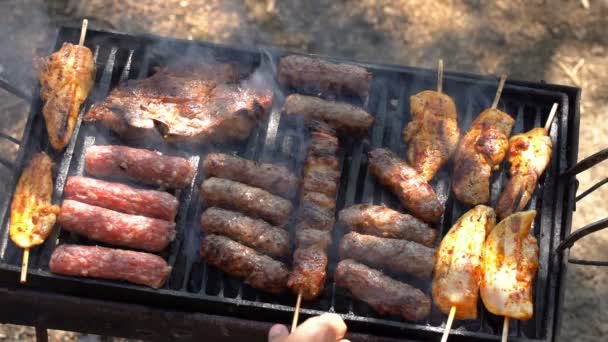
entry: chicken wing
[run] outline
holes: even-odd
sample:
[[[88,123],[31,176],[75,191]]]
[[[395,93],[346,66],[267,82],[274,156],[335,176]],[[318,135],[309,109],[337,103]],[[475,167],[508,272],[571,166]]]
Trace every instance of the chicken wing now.
[[[448,95],[435,91],[426,90],[410,97],[410,103],[412,119],[403,130],[403,140],[408,146],[407,159],[414,169],[429,182],[441,167],[446,164],[456,149],[460,135],[457,119],[457,113],[455,103]]]

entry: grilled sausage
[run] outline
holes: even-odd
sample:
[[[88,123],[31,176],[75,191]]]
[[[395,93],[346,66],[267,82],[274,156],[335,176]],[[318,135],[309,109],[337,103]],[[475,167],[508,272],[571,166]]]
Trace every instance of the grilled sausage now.
[[[286,99],[283,108],[283,112],[290,116],[301,116],[307,121],[318,120],[326,123],[337,131],[340,135],[362,135],[366,134],[374,122],[374,118],[362,108],[343,102],[329,101],[316,97],[297,94],[291,94]]]
[[[335,208],[336,204],[335,197],[331,198],[325,194],[314,192],[304,192],[301,197],[300,201],[300,205],[297,218],[297,230],[311,229],[315,229],[327,231],[331,231],[335,223]]]
[[[91,146],[86,150],[85,161],[85,168],[86,172],[93,176],[100,177],[125,178],[145,184],[153,185],[171,188],[182,188],[188,186],[193,180],[195,171],[187,159],[178,157],[166,156],[158,152],[142,149],[133,148],[125,146]]]
[[[227,179],[243,183],[266,190],[271,193],[287,198],[293,198],[297,191],[298,180],[296,176],[283,166],[253,161],[238,157],[220,153],[209,153],[203,164],[204,171],[206,177],[215,177]]]
[[[410,240],[431,247],[436,239],[437,234],[436,230],[432,229],[425,223],[407,214],[402,214],[397,211],[384,206],[359,204],[341,210],[339,214],[339,220],[340,224],[360,233],[365,234],[374,235],[379,237]]]
[[[339,262],[335,272],[335,278],[336,285],[346,288],[351,292],[354,297],[369,304],[374,310],[381,314],[400,314],[404,319],[416,321],[424,319],[429,315],[431,306],[431,299],[421,291],[409,285],[393,279],[385,275],[381,272],[368,267],[353,260],[347,259]]]
[[[77,233],[93,240],[104,242],[115,245],[134,248],[154,252],[162,251],[175,237],[175,223],[168,221],[141,216],[127,214],[71,200],[64,200],[61,207],[61,211],[58,217],[58,221],[65,230]]]
[[[201,195],[205,203],[208,207],[215,206],[233,210],[237,210],[249,216],[266,220],[278,226],[282,226],[286,224],[289,218],[293,208],[291,202],[278,196],[276,196],[264,190],[229,180],[214,177],[204,181],[201,186]]]
[[[56,248],[51,257],[49,266],[51,272],[64,275],[88,277],[116,280],[122,280],[155,288],[161,288],[168,278],[172,269],[165,260],[154,254],[95,246],[67,245],[61,245]]]
[[[171,221],[175,219],[179,203],[177,199],[169,193],[160,191],[138,189],[124,184],[118,183],[108,182],[87,177],[71,176],[67,180],[64,190],[64,199],[69,199],[129,214],[139,215]]]
[[[422,279],[429,279],[432,273],[435,260],[435,250],[411,241],[383,238],[351,232],[345,235],[341,241],[339,249],[340,259],[346,259],[351,258],[375,267],[384,268],[397,272],[402,272],[411,274]]]
[[[288,286],[296,293],[302,293],[302,298],[306,300],[311,300],[319,296],[324,287],[326,276],[326,271],[328,260],[326,251],[318,246],[313,245],[308,247],[298,247],[294,253],[293,266],[293,270],[288,280]]]
[[[281,84],[315,93],[319,92],[333,94],[351,94],[359,96],[363,100],[367,99],[370,89],[372,78],[372,74],[362,67],[348,64],[339,64],[333,63],[316,58],[295,55],[291,55],[282,58],[279,63],[278,70],[278,79]]]
[[[418,218],[426,222],[434,223],[439,221],[445,209],[444,204],[440,202],[436,194],[430,184],[411,167],[404,161],[391,151],[383,148],[378,148],[369,152],[369,170],[377,179],[379,183],[389,188],[399,199],[402,205]]]
[[[226,237],[211,234],[206,236],[202,243],[200,252],[205,261],[210,264],[233,276],[245,278],[245,283],[255,288],[275,294],[279,294],[285,290],[288,276],[289,275],[287,267],[282,263],[273,259]]]
[[[296,231],[296,246],[299,248],[304,248],[312,246],[316,246],[323,251],[327,251],[332,242],[331,233],[330,231],[326,231],[314,229],[301,229]]]
[[[281,257],[285,255],[289,252],[289,235],[287,231],[283,229],[275,227],[262,220],[251,218],[238,212],[212,207],[206,210],[201,216],[201,226],[203,231],[207,234],[216,234],[225,236],[272,257]]]

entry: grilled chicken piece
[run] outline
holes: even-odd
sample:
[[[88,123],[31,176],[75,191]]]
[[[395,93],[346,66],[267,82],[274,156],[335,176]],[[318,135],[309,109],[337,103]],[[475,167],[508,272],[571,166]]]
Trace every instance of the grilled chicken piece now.
[[[35,155],[24,170],[17,185],[13,199],[11,209],[10,237],[15,244],[21,248],[27,249],[33,246],[42,244],[51,232],[56,220],[56,216],[60,211],[59,207],[51,203],[53,191],[52,168],[52,160],[44,153],[42,152]]]
[[[91,50],[87,47],[68,43],[64,43],[61,49],[44,59],[38,61],[37,66],[41,88],[41,96],[44,103],[43,112],[50,142],[53,148],[58,151],[62,150],[69,142],[76,123],[80,106],[85,100],[94,84],[95,76],[95,64]]]
[[[410,97],[410,103],[412,119],[403,130],[404,143],[408,144],[407,157],[408,163],[421,175],[428,181],[432,179],[438,170],[447,163],[456,149],[460,136],[460,131],[458,125],[456,107],[453,100],[446,94],[428,90]]]
[[[517,134],[510,138],[507,160],[510,164],[510,170],[511,178],[500,196],[496,206],[496,212],[501,219],[525,208],[532,197],[538,181],[548,165],[551,159],[552,149],[552,141],[546,129],[542,128],[535,128],[526,133]]]
[[[498,169],[507,152],[508,146],[508,141],[514,121],[512,117],[506,113],[496,109],[485,109],[473,122],[470,129],[464,137],[456,153],[453,177],[453,190],[458,200],[469,205],[486,204],[490,199],[490,184],[491,172]]]
[[[533,295],[532,290],[533,280],[538,267],[538,244],[536,238],[530,234],[531,226],[536,215],[536,211],[527,211],[514,214],[504,219],[490,232],[485,244],[483,266],[483,276],[480,287],[481,297],[486,308],[495,315],[504,316],[526,321],[533,316]]]
[[[488,206],[478,205],[463,215],[452,227],[442,241],[437,251],[432,288],[433,300],[443,313],[449,314],[451,307],[456,307],[455,319],[477,319],[477,305],[479,293],[479,286],[482,276],[482,265],[484,241],[487,235],[494,227],[496,220],[494,210]]]

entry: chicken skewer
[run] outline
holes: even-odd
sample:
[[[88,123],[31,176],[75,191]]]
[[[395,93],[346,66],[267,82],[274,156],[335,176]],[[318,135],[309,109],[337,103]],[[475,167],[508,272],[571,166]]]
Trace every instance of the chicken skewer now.
[[[448,162],[457,147],[460,135],[457,119],[457,113],[454,101],[446,94],[442,94],[443,61],[439,60],[438,70],[437,91],[426,90],[412,96],[410,100],[412,119],[403,130],[403,141],[408,144],[407,161],[426,181],[430,181],[441,167]]]
[[[527,132],[515,135],[509,139],[509,148],[507,159],[511,165],[509,170],[511,177],[499,198],[496,205],[496,211],[501,220],[514,212],[521,211],[526,207],[532,196],[536,187],[538,181],[546,169],[551,159],[552,149],[552,142],[548,131],[550,127],[557,110],[558,104],[554,103],[544,128],[535,128]]]
[[[493,209],[482,205],[478,205],[463,215],[452,227],[442,241],[437,251],[432,286],[433,299],[440,310],[449,315],[441,341],[446,342],[454,319],[477,319],[477,306],[482,267],[483,249],[485,238],[495,225],[496,217]]]

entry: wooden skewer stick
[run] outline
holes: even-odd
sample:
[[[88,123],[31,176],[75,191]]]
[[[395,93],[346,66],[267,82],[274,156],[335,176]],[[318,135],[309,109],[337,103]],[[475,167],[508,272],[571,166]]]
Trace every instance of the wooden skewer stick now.
[[[451,328],[455,315],[456,311],[456,307],[452,305],[446,324],[441,340],[441,342],[447,342],[447,341]]]
[[[502,74],[500,80],[495,97],[491,107],[492,109],[496,109],[503,90],[503,89],[507,76],[506,74]]]
[[[292,334],[295,330],[296,329],[299,317],[300,306],[301,306],[302,293],[301,290],[298,294],[292,322],[291,330]]]
[[[437,81],[437,92],[442,93],[442,89],[443,73],[443,60],[441,59],[439,59],[438,63],[438,67],[437,74],[438,72]]]
[[[503,330],[502,335],[501,342],[506,342],[508,337],[509,325],[509,318],[510,317],[506,316],[504,318]]]
[[[25,248],[23,251],[23,255],[21,272],[20,279],[20,283],[26,283],[27,274],[29,255],[29,248]]]
[[[558,103],[553,103],[549,116],[544,127],[546,131],[549,131],[550,127],[551,127],[552,123],[557,111],[558,105]]]
[[[85,39],[88,25],[88,21],[87,19],[83,19],[80,36],[79,43],[80,46],[83,46]]]

